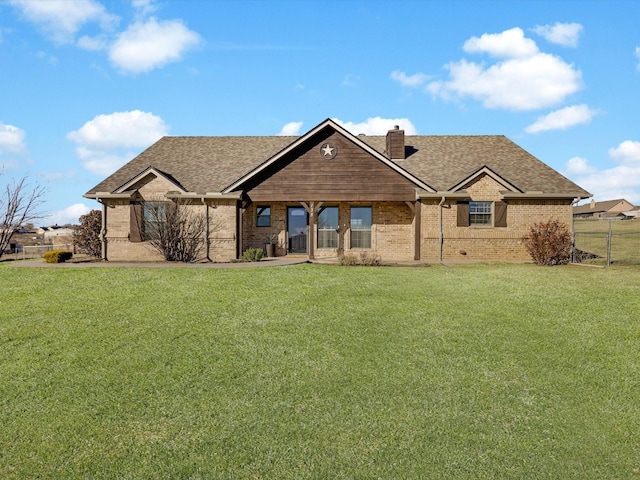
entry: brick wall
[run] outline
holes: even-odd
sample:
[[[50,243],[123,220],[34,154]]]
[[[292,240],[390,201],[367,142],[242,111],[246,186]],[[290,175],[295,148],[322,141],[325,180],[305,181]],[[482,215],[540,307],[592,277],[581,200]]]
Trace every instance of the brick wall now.
[[[107,229],[106,233],[107,247],[107,259],[111,261],[164,261],[162,255],[147,242],[129,242],[131,223],[131,206],[128,200],[110,200],[107,207]],[[194,212],[209,216],[209,247],[208,252],[209,260],[219,262],[226,262],[236,258],[236,202],[232,200],[212,200],[208,199],[205,206],[198,200],[194,200],[192,205],[186,207]],[[142,200],[151,201],[163,200],[166,192],[176,187],[160,178],[153,178],[137,186]],[[201,260],[207,260],[207,249],[203,242],[200,254]]]
[[[376,253],[386,260],[413,259],[414,234],[413,211],[403,202],[388,202],[354,203],[343,202],[335,203],[325,202],[323,206],[339,206],[339,227],[345,253],[365,251],[371,251]],[[243,251],[250,247],[257,248],[264,248],[266,236],[276,234],[278,239],[276,255],[285,255],[287,247],[287,206],[301,207],[301,203],[267,202],[250,204],[243,215]],[[350,206],[372,206],[372,249],[350,249]],[[271,210],[271,225],[267,227],[260,227],[256,226],[257,213],[256,209],[261,206],[269,206]],[[321,249],[315,248],[315,258],[329,258],[338,256],[338,248]]]
[[[556,218],[570,225],[572,220],[572,208],[569,201],[561,200],[525,200],[509,200],[507,208],[507,227],[457,227],[457,204],[455,200],[447,200],[442,207],[443,245],[443,260],[514,261],[530,261],[531,259],[524,246],[522,239],[533,223],[552,218]],[[440,208],[437,200],[424,200],[422,208],[422,226],[421,255],[423,259],[430,261],[439,261],[439,240]],[[502,197],[500,193],[504,188],[488,176],[484,176],[466,189],[473,201],[499,201]]]
[[[440,222],[442,222],[442,260],[511,261],[530,261],[521,239],[534,222],[557,218],[571,226],[572,208],[569,201],[553,200],[509,200],[507,210],[507,227],[457,227],[457,202],[449,199],[440,208],[438,199],[424,199],[420,208],[421,222],[420,248],[422,260],[438,262],[440,253]],[[325,202],[324,206],[338,206],[341,242],[345,253],[364,251],[350,248],[350,206],[372,206],[373,219],[371,249],[365,249],[378,255],[385,261],[414,259],[415,220],[413,210],[405,202],[381,202],[361,203],[341,202],[333,203]],[[242,215],[243,241],[241,252],[250,247],[263,248],[269,235],[277,235],[276,255],[285,255],[287,247],[287,206],[301,206],[301,203],[266,202],[250,204]],[[146,242],[129,242],[131,208],[128,201],[113,200],[107,209],[107,223],[108,259],[114,261],[163,261],[161,255]],[[236,257],[236,202],[232,200],[208,201],[206,206],[197,201],[191,206],[195,211],[208,212],[210,229],[209,259],[213,261],[228,261]],[[477,201],[500,201],[504,187],[485,174],[466,188],[471,199]],[[144,200],[156,200],[174,187],[160,178],[137,186]],[[257,206],[271,206],[271,225],[267,227],[256,227],[256,210]],[[316,249],[315,258],[338,257],[338,249]],[[206,259],[206,250],[203,245],[202,258]]]

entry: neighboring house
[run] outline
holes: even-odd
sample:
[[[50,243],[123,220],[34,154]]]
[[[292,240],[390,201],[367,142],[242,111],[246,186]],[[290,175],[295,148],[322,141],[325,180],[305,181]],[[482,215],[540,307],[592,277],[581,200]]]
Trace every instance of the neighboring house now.
[[[637,207],[637,206],[632,209],[627,211],[623,211],[622,214],[623,215],[625,219],[636,219],[640,218],[640,207]]]
[[[590,202],[573,208],[573,214],[574,218],[603,218],[624,217],[623,212],[627,212],[631,211],[635,208],[634,205],[624,199],[620,199],[597,202],[592,199]]]
[[[43,234],[45,244],[60,245],[69,245],[73,244],[73,239],[74,229],[66,227],[60,227],[56,226],[46,227],[45,226]]]
[[[264,247],[266,236],[277,235],[277,255],[304,255],[312,259],[334,257],[348,253],[373,252],[384,260],[415,260],[434,261],[456,259],[529,261],[522,239],[534,222],[556,218],[571,225],[573,204],[590,194],[503,136],[407,136],[396,126],[385,136],[353,135],[329,118],[299,137],[164,137],[85,194],[103,205],[103,258],[110,260],[162,260],[144,234],[153,202],[183,201],[206,216],[208,224],[201,258],[217,262],[239,258],[248,247]]]

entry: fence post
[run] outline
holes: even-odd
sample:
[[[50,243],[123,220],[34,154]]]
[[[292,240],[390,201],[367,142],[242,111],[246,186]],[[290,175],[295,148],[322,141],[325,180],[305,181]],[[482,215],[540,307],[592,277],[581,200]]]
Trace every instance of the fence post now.
[[[611,253],[612,233],[612,229],[611,222],[609,222],[609,230],[607,236],[607,266],[610,266],[611,262]]]

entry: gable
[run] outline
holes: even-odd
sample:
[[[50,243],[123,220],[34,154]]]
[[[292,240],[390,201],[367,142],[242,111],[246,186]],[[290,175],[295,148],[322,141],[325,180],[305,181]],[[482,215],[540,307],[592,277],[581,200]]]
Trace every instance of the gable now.
[[[472,200],[483,201],[498,201],[502,200],[503,196],[501,192],[504,188],[502,183],[498,181],[492,176],[487,174],[482,175],[474,178],[473,182],[466,185],[466,190]]]
[[[132,178],[124,184],[114,191],[117,193],[121,193],[134,190],[141,190],[152,191],[156,193],[160,192],[165,193],[168,191],[173,190],[184,192],[184,190],[180,185],[167,175],[152,167],[150,167]]]
[[[416,185],[355,143],[345,135],[332,129],[324,129],[257,174],[243,185],[247,195],[252,201],[298,201],[302,200],[317,201],[329,200],[336,201],[413,201],[416,197]]]
[[[468,189],[473,185],[480,183],[495,186],[495,190],[499,193],[500,190],[507,190],[513,192],[520,192],[517,188],[491,170],[490,168],[483,166],[471,175],[450,188],[448,189],[453,192]]]

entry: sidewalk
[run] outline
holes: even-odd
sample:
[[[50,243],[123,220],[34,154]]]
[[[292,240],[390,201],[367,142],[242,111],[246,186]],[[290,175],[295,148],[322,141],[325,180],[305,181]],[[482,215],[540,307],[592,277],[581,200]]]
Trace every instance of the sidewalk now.
[[[299,257],[295,258],[281,257],[265,258],[258,262],[238,262],[218,263],[210,262],[194,263],[172,262],[127,262],[93,261],[75,261],[59,263],[46,263],[42,258],[25,260],[19,260],[11,262],[11,266],[22,267],[71,268],[112,268],[125,267],[148,268],[254,268],[284,266],[297,264],[310,263],[307,258]]]

